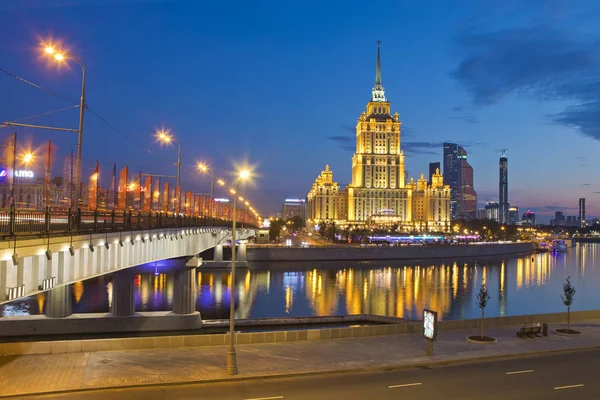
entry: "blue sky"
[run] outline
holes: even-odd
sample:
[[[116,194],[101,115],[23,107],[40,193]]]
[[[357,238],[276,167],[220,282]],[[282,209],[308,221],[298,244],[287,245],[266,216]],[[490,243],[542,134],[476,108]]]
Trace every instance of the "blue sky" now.
[[[235,164],[252,163],[259,175],[247,193],[265,216],[276,212],[284,198],[304,196],[325,164],[330,164],[336,180],[344,186],[350,181],[354,127],[370,96],[375,74],[376,40],[382,40],[382,78],[393,112],[398,111],[403,125],[402,146],[407,154],[407,169],[412,177],[427,171],[427,163],[440,160],[444,140],[464,144],[475,172],[475,184],[480,203],[497,199],[498,161],[502,147],[509,150],[509,202],[548,215],[556,209],[575,215],[579,196],[587,198],[588,215],[600,215],[600,187],[597,156],[600,149],[600,6],[594,1],[533,0],[492,2],[472,1],[380,1],[375,4],[355,1],[292,1],[66,0],[22,0],[0,4],[3,22],[0,26],[0,67],[77,101],[81,77],[77,66],[59,69],[39,56],[39,43],[43,40],[60,41],[85,61],[88,71],[87,99],[90,108],[127,136],[115,132],[88,111],[85,118],[84,171],[91,174],[95,160],[99,159],[105,180],[114,161],[134,171],[172,173],[176,149],[161,149],[151,137],[157,128],[170,128],[182,145],[182,186],[207,192],[208,178],[195,173],[195,161],[208,161],[220,176],[229,177]],[[70,104],[0,73],[0,120],[12,120],[66,107]],[[58,173],[62,159],[76,143],[75,135],[20,128],[19,135],[39,146],[50,137],[57,144]],[[30,120],[35,123],[77,127],[77,109]]]

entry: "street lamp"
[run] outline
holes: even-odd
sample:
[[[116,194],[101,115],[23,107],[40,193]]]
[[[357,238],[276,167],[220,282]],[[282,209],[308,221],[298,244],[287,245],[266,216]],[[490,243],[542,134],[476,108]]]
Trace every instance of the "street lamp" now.
[[[238,372],[236,356],[235,344],[234,303],[235,269],[235,255],[236,233],[236,218],[237,196],[233,196],[232,236],[232,253],[231,276],[230,299],[230,346],[228,351],[226,373],[229,375],[236,375]],[[239,172],[237,183],[236,182],[235,191],[236,193],[242,180],[247,180],[250,176],[250,172],[247,170],[243,170]]]
[[[197,167],[202,173],[210,172],[211,176],[210,197],[211,202],[210,203],[210,217],[212,218],[214,217],[213,208],[214,199],[213,195],[214,191],[214,172],[212,168],[208,168],[208,166],[204,164],[200,163],[199,163]]]
[[[176,164],[177,168],[177,187],[180,187],[180,179],[181,157],[181,149],[179,141],[174,139],[174,138],[169,131],[161,130],[157,131],[155,135],[158,141],[164,144],[168,145],[172,143],[177,143],[178,147],[178,155]]]
[[[63,62],[67,60],[73,60],[81,67],[82,73],[82,82],[81,95],[79,107],[79,119],[78,136],[75,184],[77,201],[76,205],[78,209],[81,199],[81,189],[82,167],[82,144],[83,134],[85,103],[85,93],[86,71],[85,65],[79,57],[59,52],[55,48],[47,45],[44,49],[45,53],[49,55],[53,55],[54,59],[59,62]],[[71,200],[73,208],[75,206],[73,197]]]

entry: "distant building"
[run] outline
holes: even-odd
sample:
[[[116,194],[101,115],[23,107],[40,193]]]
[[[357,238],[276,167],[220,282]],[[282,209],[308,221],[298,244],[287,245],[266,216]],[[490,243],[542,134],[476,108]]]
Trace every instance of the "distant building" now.
[[[306,216],[306,201],[303,199],[285,199],[285,200],[282,206],[282,210],[281,214],[283,219],[286,220],[297,216],[301,218],[304,223]]]
[[[499,223],[503,224],[507,224],[508,222],[509,200],[508,202],[508,163],[507,158],[504,152],[500,158],[499,163],[499,202],[500,208],[499,219]]]
[[[499,220],[499,209],[500,207],[498,203],[494,202],[488,202],[485,207],[485,219],[487,219],[497,221]]]
[[[429,163],[429,169],[428,184],[431,185],[432,181],[432,176],[437,173],[435,172],[437,171],[441,171],[441,167],[440,162],[431,162],[433,163]]]
[[[579,218],[580,226],[582,227],[586,226],[585,204],[585,198],[579,198]]]
[[[555,215],[554,219],[551,219],[550,224],[553,226],[561,226],[566,224],[566,220],[563,212],[561,211],[555,211]]]
[[[512,207],[509,207],[508,218],[508,223],[511,225],[516,225],[520,222],[518,217],[519,211],[518,207],[514,206],[510,206]]]
[[[478,208],[477,211],[477,219],[486,219],[486,209],[484,208]]]
[[[535,226],[535,213],[534,213],[529,210],[522,214],[522,225],[533,226]]]
[[[477,196],[474,189],[473,176],[473,169],[467,160],[467,153],[465,149],[459,145],[454,143],[444,143],[444,182],[449,185],[451,190],[451,214],[453,219],[460,218],[472,219],[476,217],[477,213]]]

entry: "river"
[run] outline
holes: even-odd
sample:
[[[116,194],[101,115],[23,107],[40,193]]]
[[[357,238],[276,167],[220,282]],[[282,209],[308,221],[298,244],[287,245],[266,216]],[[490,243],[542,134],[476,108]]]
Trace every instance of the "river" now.
[[[577,291],[572,310],[599,309],[600,302],[600,244],[576,244],[565,253],[543,253],[525,256],[470,261],[394,263],[386,262],[349,262],[255,264],[249,269],[238,269],[236,273],[236,313],[238,318],[344,315],[365,313],[414,319],[421,318],[423,307],[437,310],[441,319],[462,319],[479,317],[481,313],[476,304],[476,295],[482,282],[487,284],[491,298],[486,309],[486,317],[566,311],[560,297],[565,278],[569,276]],[[136,311],[163,311],[172,309],[173,287],[173,262],[163,261],[134,268]],[[197,309],[204,319],[228,319],[230,274],[226,271],[204,270],[200,267],[197,271]],[[89,313],[110,312],[113,275],[104,276],[72,284],[74,313]],[[43,313],[47,294],[42,293],[0,307],[0,315],[23,315]]]

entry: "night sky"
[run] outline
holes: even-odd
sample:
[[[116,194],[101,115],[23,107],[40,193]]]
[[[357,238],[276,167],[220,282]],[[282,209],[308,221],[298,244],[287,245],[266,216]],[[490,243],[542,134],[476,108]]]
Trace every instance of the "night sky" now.
[[[509,203],[537,212],[545,222],[556,209],[575,216],[579,197],[587,198],[587,216],[600,216],[600,182],[598,178],[600,139],[600,5],[596,0],[450,1],[334,1],[20,0],[0,2],[0,68],[78,102],[81,74],[76,64],[60,68],[39,53],[42,40],[62,44],[86,62],[88,108],[119,130],[119,134],[91,113],[86,113],[84,145],[84,174],[91,175],[96,158],[101,161],[101,183],[105,185],[113,162],[136,171],[175,174],[176,147],[162,148],[152,139],[156,129],[167,128],[182,142],[182,186],[200,192],[208,192],[209,177],[195,172],[196,161],[206,161],[216,169],[216,175],[231,179],[236,164],[254,164],[257,176],[247,194],[265,216],[277,212],[285,197],[304,197],[324,165],[329,164],[337,181],[344,186],[350,181],[355,122],[369,100],[375,76],[376,40],[382,40],[382,80],[393,112],[398,111],[403,124],[401,141],[410,177],[427,172],[428,162],[441,161],[443,141],[457,142],[465,147],[474,172],[479,204],[498,198],[498,160],[502,148],[509,149]],[[0,72],[0,120],[9,121],[67,107],[71,104]],[[21,129],[17,131],[35,147],[51,138],[57,147],[55,173],[61,174],[62,159],[75,146],[77,134]],[[31,119],[31,123],[77,128],[78,111],[74,109],[57,114]],[[5,128],[0,133],[4,138],[13,131]]]

